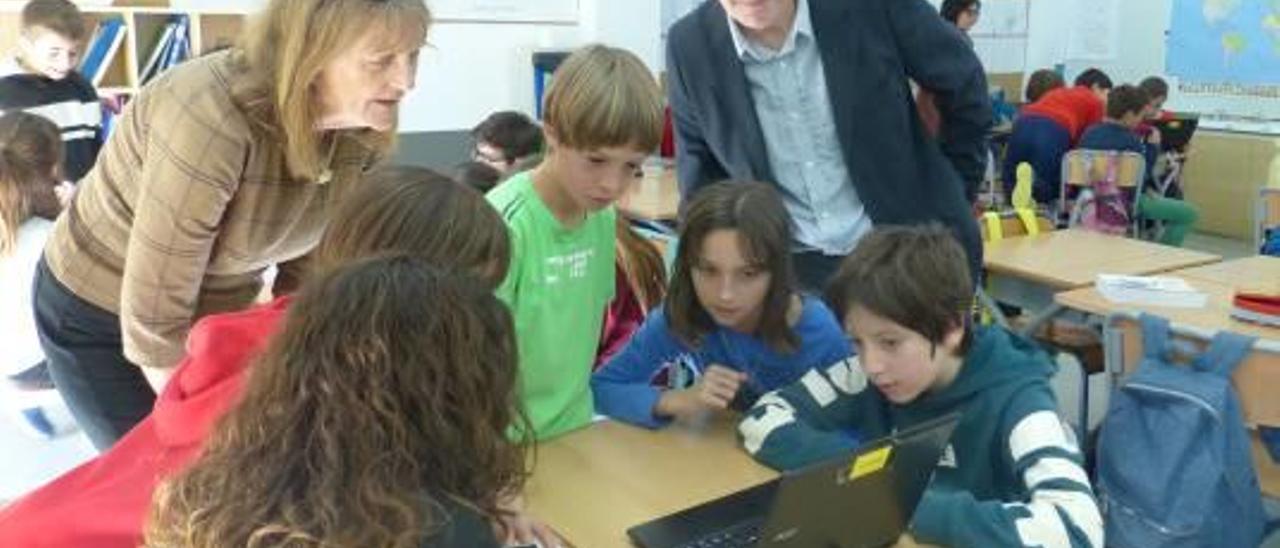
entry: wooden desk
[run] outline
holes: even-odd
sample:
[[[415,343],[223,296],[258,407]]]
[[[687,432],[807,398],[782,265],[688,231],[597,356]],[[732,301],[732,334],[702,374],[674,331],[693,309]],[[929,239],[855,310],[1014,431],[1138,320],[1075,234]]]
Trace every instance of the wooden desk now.
[[[679,213],[680,195],[674,168],[664,168],[658,175],[647,175],[618,200],[618,207],[627,214],[640,219],[652,221],[674,221]]]
[[[1280,343],[1280,328],[1236,320],[1230,316],[1231,300],[1236,290],[1241,287],[1273,291],[1280,290],[1280,259],[1265,257],[1252,257],[1170,272],[1165,275],[1181,278],[1209,297],[1204,308],[1182,308],[1163,306],[1114,303],[1103,297],[1095,288],[1091,287],[1060,293],[1055,298],[1057,304],[1101,317],[1120,311],[1143,312],[1165,317],[1175,324],[1195,328],[1209,333],[1226,330]],[[1274,399],[1273,388],[1280,385],[1280,360],[1250,358],[1236,372],[1236,387],[1249,422],[1280,426],[1280,405],[1269,405]],[[1126,363],[1137,363],[1137,350],[1126,346]]]
[[[777,473],[755,462],[738,444],[732,419],[720,418],[700,427],[677,423],[661,431],[651,431],[611,421],[603,421],[539,446],[532,476],[526,486],[525,497],[530,512],[550,525],[568,541],[579,548],[631,547],[625,529],[639,524],[774,478]]]
[[[1201,280],[1231,286],[1238,290],[1248,290],[1280,292],[1280,257],[1258,256],[1249,257],[1191,268],[1179,270],[1172,274],[1192,280]]]
[[[1152,305],[1139,305],[1113,302],[1103,297],[1095,287],[1082,288],[1057,294],[1054,301],[1068,308],[1099,316],[1106,316],[1112,313],[1123,311],[1143,312],[1168,318],[1171,322],[1208,331],[1227,330],[1264,339],[1280,339],[1280,329],[1259,324],[1236,320],[1230,317],[1231,300],[1235,290],[1234,286],[1184,276],[1182,270],[1164,275],[1184,279],[1196,289],[1209,295],[1205,308],[1186,308]]]
[[[1221,256],[1078,229],[1067,229],[1030,236],[1011,238],[984,243],[984,265],[990,274],[1017,277],[1058,290],[1070,289],[1092,285],[1098,273],[1148,275],[1221,261]]]
[[[1090,287],[1060,293],[1055,296],[1056,303],[1073,309],[1100,316],[1124,310],[1149,313],[1166,317],[1172,322],[1209,331],[1227,330],[1264,339],[1280,340],[1280,328],[1236,320],[1230,317],[1231,300],[1236,290],[1243,289],[1270,291],[1280,291],[1280,258],[1257,256],[1167,272],[1163,275],[1183,279],[1196,289],[1209,295],[1204,308],[1184,308],[1153,305],[1140,305],[1115,303],[1102,296],[1096,288]]]
[[[996,301],[1018,306],[1034,312],[1034,317],[1021,329],[1025,333],[1033,333],[1040,325],[1062,312],[1062,305],[1053,300],[1057,292],[1091,286],[1099,273],[1135,275],[1149,275],[1221,261],[1220,256],[1133,239],[1077,229],[1066,229],[984,243],[984,263],[988,276],[987,294]]]

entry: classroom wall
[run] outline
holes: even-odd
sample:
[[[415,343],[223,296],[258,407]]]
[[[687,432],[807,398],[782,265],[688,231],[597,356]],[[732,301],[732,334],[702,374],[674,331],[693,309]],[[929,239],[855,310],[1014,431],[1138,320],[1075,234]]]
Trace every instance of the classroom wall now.
[[[579,15],[577,24],[474,22],[441,21],[434,26],[429,37],[430,47],[423,51],[416,88],[401,106],[401,131],[407,133],[430,132],[456,132],[468,129],[493,110],[512,109],[533,113],[531,53],[537,49],[565,49],[596,41],[626,48],[638,54],[655,73],[660,68],[660,3],[647,1],[579,0]],[[194,8],[257,10],[264,0],[173,0],[172,5]]]
[[[1200,130],[1192,142],[1192,157],[1186,167],[1184,178],[1187,201],[1200,209],[1197,230],[1237,239],[1252,239],[1251,217],[1258,189],[1264,184],[1270,159],[1275,152],[1274,135],[1263,125],[1229,122],[1236,131]],[[1081,60],[1068,58],[1069,22],[1073,21],[1076,1],[1030,0],[1027,72],[1064,62],[1068,79],[1092,65],[1103,69],[1118,83],[1135,83],[1149,75],[1163,75],[1166,62],[1165,35],[1172,18],[1172,0],[1118,0],[1120,25],[1117,37],[1115,58],[1110,60]],[[1197,112],[1207,115],[1223,114],[1280,116],[1280,101],[1245,97],[1186,96],[1178,93],[1175,84],[1167,106],[1172,109]]]

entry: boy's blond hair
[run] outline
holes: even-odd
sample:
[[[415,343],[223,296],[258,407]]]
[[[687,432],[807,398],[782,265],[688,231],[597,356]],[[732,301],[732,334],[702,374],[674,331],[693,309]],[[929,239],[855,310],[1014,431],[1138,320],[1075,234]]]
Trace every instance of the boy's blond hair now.
[[[76,5],[68,0],[32,0],[23,7],[21,18],[21,28],[24,33],[30,32],[37,28],[41,28],[55,33],[69,40],[79,43],[84,41],[86,37],[86,26],[82,15]]]
[[[627,147],[645,151],[655,150],[661,141],[664,119],[662,94],[653,75],[638,57],[627,50],[596,44],[583,47],[569,56],[556,72],[544,101],[544,125],[552,131],[560,144],[572,149],[589,150],[610,147]]]

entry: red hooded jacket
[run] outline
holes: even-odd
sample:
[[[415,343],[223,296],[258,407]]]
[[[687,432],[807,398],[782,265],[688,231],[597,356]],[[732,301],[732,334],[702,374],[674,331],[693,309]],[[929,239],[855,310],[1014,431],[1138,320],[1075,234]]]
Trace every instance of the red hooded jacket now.
[[[189,334],[186,356],[158,398],[152,413],[107,451],[0,510],[0,547],[108,547],[135,548],[140,544],[154,489],[163,480],[184,468],[197,458],[213,425],[240,397],[245,371],[278,328],[290,299],[284,296],[271,303],[240,312],[209,316],[199,321]]]

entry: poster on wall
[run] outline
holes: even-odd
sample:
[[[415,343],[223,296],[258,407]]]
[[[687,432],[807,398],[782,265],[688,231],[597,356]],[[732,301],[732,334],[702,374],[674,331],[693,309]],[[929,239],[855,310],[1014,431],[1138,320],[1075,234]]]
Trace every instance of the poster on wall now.
[[[1118,48],[1119,0],[1077,0],[1070,24],[1067,57],[1072,60],[1110,61],[1116,59]]]
[[[1280,1],[1244,0],[1176,0],[1174,4],[1170,29],[1167,40],[1167,72],[1186,83],[1251,86],[1280,86]]]
[[[1026,0],[987,0],[981,4],[980,18],[976,24],[970,31],[970,35],[976,39],[980,37],[1002,38],[1027,37],[1030,3]]]
[[[570,24],[578,22],[579,9],[578,0],[433,0],[430,4],[434,17],[442,21],[449,21],[563,23]]]

